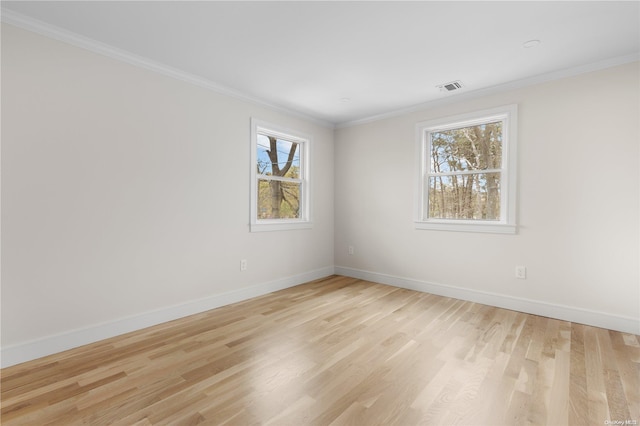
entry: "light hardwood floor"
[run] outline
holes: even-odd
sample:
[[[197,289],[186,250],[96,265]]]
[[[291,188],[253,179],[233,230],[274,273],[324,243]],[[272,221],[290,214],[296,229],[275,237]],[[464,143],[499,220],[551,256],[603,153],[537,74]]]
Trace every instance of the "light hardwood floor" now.
[[[636,336],[338,276],[334,276],[1,370],[2,425],[90,424],[145,425],[153,424],[276,425],[518,425],[601,425],[617,421],[637,424],[640,420],[640,337]]]

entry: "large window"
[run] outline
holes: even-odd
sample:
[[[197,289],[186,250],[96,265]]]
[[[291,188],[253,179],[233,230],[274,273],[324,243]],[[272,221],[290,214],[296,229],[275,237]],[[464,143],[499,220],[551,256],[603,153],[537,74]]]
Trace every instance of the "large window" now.
[[[298,133],[252,119],[251,146],[252,153],[251,164],[252,173],[251,226],[252,231],[284,230],[310,227],[309,204],[309,155],[310,147],[309,138]]]
[[[515,207],[516,189],[516,104],[505,107],[459,116],[419,123],[417,127],[419,158],[419,187],[417,196],[416,227],[420,229],[432,229],[481,232],[516,233]]]

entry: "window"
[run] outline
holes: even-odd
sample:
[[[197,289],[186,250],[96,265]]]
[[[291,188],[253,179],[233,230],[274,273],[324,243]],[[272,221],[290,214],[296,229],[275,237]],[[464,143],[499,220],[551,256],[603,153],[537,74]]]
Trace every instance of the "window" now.
[[[419,156],[419,182],[416,200],[416,228],[458,231],[506,233],[516,233],[515,201],[516,197],[516,131],[517,105],[513,105],[475,113],[418,123],[416,127]]]
[[[251,193],[251,231],[265,231],[307,228],[311,227],[309,211],[309,163],[310,139],[298,133],[252,119],[251,124],[251,168],[252,172]]]

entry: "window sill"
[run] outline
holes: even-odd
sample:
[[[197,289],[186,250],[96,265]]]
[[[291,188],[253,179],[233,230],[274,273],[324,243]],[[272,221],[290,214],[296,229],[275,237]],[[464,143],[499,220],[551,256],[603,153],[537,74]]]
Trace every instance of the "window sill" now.
[[[426,230],[453,231],[460,232],[492,233],[501,234],[517,234],[517,226],[512,224],[496,223],[484,223],[462,222],[455,222],[451,221],[441,222],[431,221],[433,222],[415,222],[415,229]]]
[[[261,223],[250,223],[250,231],[253,232],[284,231],[288,230],[309,229],[313,227],[311,222],[306,221],[304,222],[299,221],[295,222],[266,221]]]

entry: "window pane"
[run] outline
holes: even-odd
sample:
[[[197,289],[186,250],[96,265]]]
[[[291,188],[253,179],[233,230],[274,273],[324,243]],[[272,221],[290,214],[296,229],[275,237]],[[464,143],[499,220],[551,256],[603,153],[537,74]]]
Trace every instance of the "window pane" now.
[[[258,179],[258,219],[300,218],[300,206],[301,184],[297,183]]]
[[[478,173],[476,174],[445,176],[433,176],[429,178],[429,218],[454,219],[500,220],[500,173]]]
[[[431,171],[436,173],[472,170],[501,169],[502,163],[502,120],[478,125],[430,133],[430,139]]]
[[[262,134],[257,134],[257,170],[258,174],[266,175],[283,176],[298,179],[300,178],[300,144],[280,139]]]

